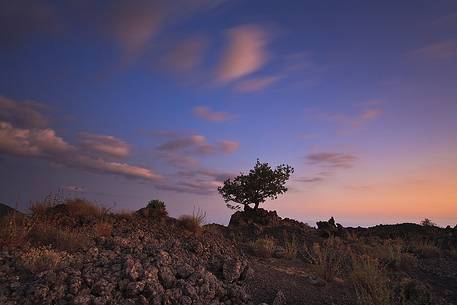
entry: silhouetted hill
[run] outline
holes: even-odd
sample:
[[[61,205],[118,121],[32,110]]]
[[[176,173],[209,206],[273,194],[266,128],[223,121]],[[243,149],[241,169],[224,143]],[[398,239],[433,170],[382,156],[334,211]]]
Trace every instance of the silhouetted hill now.
[[[22,214],[22,213],[13,208],[5,204],[1,203],[0,203],[0,217],[1,217],[10,213],[15,213]]]

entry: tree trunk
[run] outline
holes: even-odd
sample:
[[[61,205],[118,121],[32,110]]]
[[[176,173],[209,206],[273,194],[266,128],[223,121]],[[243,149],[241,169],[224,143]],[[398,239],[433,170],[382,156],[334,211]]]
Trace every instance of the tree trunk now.
[[[254,210],[257,210],[259,205],[259,203],[255,203]]]
[[[244,210],[245,212],[251,210],[250,206],[248,205],[250,204],[244,204]]]

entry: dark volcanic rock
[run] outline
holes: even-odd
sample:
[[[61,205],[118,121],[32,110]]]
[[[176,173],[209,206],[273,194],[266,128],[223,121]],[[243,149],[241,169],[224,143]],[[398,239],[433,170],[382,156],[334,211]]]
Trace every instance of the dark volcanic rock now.
[[[252,304],[244,289],[244,280],[248,273],[247,263],[234,244],[220,235],[205,231],[199,236],[183,234],[182,230],[171,221],[166,226],[138,216],[128,219],[109,214],[103,219],[113,223],[113,232],[110,237],[94,238],[93,242],[82,249],[75,251],[50,250],[50,254],[60,261],[58,265],[48,265],[49,269],[39,273],[27,271],[22,257],[33,257],[40,254],[36,254],[34,248],[22,247],[0,252],[0,304],[95,304],[99,305],[122,304],[152,304],[156,305],[173,304]],[[58,224],[68,223],[72,226],[82,222],[70,220],[64,208],[59,207],[48,217],[60,217]],[[90,233],[91,222],[84,222],[84,225]],[[57,216],[59,208],[62,213]]]

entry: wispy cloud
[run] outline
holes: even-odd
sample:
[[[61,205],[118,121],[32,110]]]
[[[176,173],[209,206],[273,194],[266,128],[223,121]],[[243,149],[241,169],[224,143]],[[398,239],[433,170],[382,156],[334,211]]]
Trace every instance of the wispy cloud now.
[[[7,154],[28,157],[50,157],[57,154],[70,152],[75,150],[75,148],[56,135],[55,131],[51,129],[27,129],[15,128],[10,123],[4,122],[0,122],[0,151]]]
[[[262,90],[281,79],[281,77],[279,76],[268,76],[266,77],[261,77],[244,80],[243,80],[239,82],[235,85],[235,89],[240,92],[253,92]]]
[[[79,134],[79,139],[83,148],[96,153],[113,157],[123,158],[128,156],[130,152],[130,146],[125,142],[112,136],[108,135],[100,135],[85,133]]]
[[[226,154],[230,154],[234,152],[238,149],[240,145],[239,142],[227,140],[222,140],[218,142],[221,151]]]
[[[230,113],[224,112],[217,112],[208,107],[200,106],[196,107],[195,107],[193,111],[194,115],[195,115],[208,121],[217,122],[221,122],[229,120],[233,118],[233,117]]]
[[[216,144],[212,144],[208,143],[206,137],[202,135],[196,134],[192,134],[190,135],[183,135],[173,136],[169,139],[157,147],[157,151],[167,153],[185,153],[185,155],[209,155],[217,153],[225,153],[225,154],[234,152],[239,146],[239,143],[234,141],[228,140],[219,140]]]
[[[352,167],[357,158],[356,156],[350,154],[331,152],[319,152],[317,153],[312,153],[307,155],[306,158],[309,164],[320,165],[331,168],[348,168]]]
[[[0,97],[0,121],[5,121],[10,123],[15,126],[27,128],[42,128],[48,126],[48,119],[44,115],[39,112],[45,107],[41,104],[36,102],[28,101],[18,102],[14,100],[1,96]]]
[[[380,108],[368,108],[361,111],[355,115],[349,115],[338,113],[332,113],[318,112],[313,114],[314,117],[318,119],[322,119],[336,124],[343,128],[343,132],[351,129],[358,128],[379,117],[384,111]],[[372,102],[379,104],[379,101]]]
[[[194,35],[182,41],[177,42],[174,46],[167,51],[160,60],[161,64],[176,73],[191,72],[200,65],[203,59],[204,52],[208,44],[208,40],[205,36],[201,35]]]
[[[23,108],[24,104],[18,103],[12,100],[2,99],[3,103],[10,111],[1,118],[7,118],[10,122],[0,120],[0,153],[19,157],[41,159],[68,167],[76,168],[98,173],[119,175],[129,178],[137,178],[152,181],[160,181],[162,177],[150,169],[119,162],[112,162],[99,157],[92,156],[87,153],[88,148],[94,151],[113,156],[124,156],[128,153],[127,144],[111,136],[104,136],[88,134],[83,134],[81,147],[70,144],[57,134],[55,130],[49,127],[42,128],[36,127],[46,123],[47,121],[44,116],[35,109],[29,109],[26,103],[25,113]],[[17,127],[12,123],[18,122],[22,125],[27,125],[32,128]]]
[[[158,1],[134,0],[133,2],[123,1],[117,1],[112,3],[104,9],[104,13],[100,21],[103,32],[110,38],[120,46],[126,56],[131,57],[138,56],[145,46],[159,30],[164,18],[164,8]]]
[[[233,28],[227,31],[227,43],[221,57],[219,65],[217,69],[217,78],[220,83],[225,84],[250,74],[258,70],[266,63],[268,58],[266,48],[269,38],[264,29],[257,25],[241,25]]]
[[[457,41],[453,40],[448,40],[444,41],[438,41],[417,49],[412,52],[413,55],[423,57],[430,59],[443,60],[451,59],[457,57]]]
[[[101,158],[95,158],[87,155],[81,150],[65,142],[62,138],[57,136],[54,130],[50,129],[22,129],[14,128],[11,124],[4,122],[0,122],[0,153],[3,153],[15,156],[43,159],[47,160],[51,162],[69,167],[77,168],[99,173],[105,173],[119,175],[130,178],[137,178],[154,181],[159,181],[162,177],[149,169],[130,165],[126,163],[113,162],[107,161]]]
[[[325,179],[323,177],[317,176],[315,177],[300,177],[293,180],[295,181],[305,183],[316,183],[321,182]]]

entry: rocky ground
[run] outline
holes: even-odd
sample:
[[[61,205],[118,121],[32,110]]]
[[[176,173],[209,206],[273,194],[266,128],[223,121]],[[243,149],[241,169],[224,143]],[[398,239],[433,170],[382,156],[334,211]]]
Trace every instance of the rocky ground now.
[[[281,219],[276,213],[263,210],[252,212],[236,212],[227,228],[219,225],[187,226],[183,221],[168,217],[152,218],[144,210],[136,214],[76,213],[64,205],[58,205],[31,216],[4,217],[0,258],[0,304],[184,304],[240,305],[247,304],[299,305],[400,304],[457,304],[457,256],[454,248],[457,244],[456,229],[421,229],[420,244],[413,235],[401,243],[395,234],[411,233],[415,228],[390,227],[371,229],[344,229],[332,220],[320,223],[318,230],[291,219]],[[427,240],[438,240],[438,244],[429,244]]]

